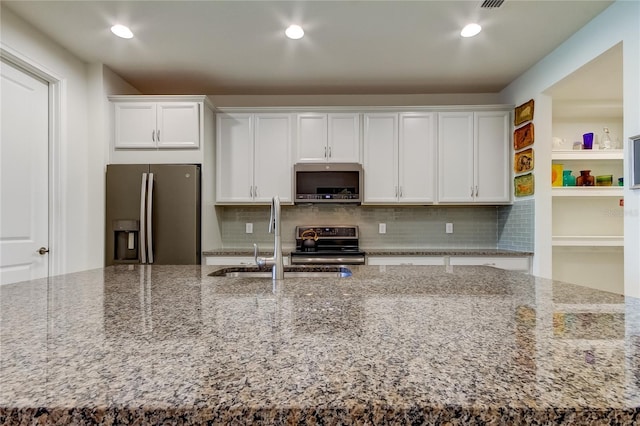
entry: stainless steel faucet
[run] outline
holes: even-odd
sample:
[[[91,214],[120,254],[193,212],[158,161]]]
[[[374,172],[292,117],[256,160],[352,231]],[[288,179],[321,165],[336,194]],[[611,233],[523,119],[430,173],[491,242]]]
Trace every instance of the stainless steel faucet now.
[[[279,196],[274,196],[272,200],[270,221],[269,226],[269,233],[274,233],[274,252],[273,257],[258,257],[258,248],[257,244],[254,244],[254,258],[256,263],[259,267],[272,266],[272,280],[284,280],[284,269],[282,252],[281,235],[280,229],[281,227],[281,210]]]

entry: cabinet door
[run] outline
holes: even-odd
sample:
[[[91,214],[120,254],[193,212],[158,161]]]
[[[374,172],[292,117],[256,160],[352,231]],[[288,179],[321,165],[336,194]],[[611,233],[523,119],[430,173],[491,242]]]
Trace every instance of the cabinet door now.
[[[365,114],[364,121],[364,202],[369,203],[381,203],[398,202],[398,183],[397,179],[398,173],[398,115],[393,113]]]
[[[222,114],[217,116],[217,141],[216,202],[251,202],[253,198],[253,125],[251,114]]]
[[[476,174],[475,178],[477,189],[475,196],[475,202],[511,202],[511,193],[510,132],[510,113],[506,111],[499,111],[495,112],[475,112],[475,136],[476,146],[475,150],[476,164]]]
[[[473,148],[474,144],[473,135],[474,116],[472,112],[444,112],[438,114],[438,169],[439,173],[438,186],[438,201],[443,202],[473,202],[475,190],[474,179],[474,159]]]
[[[297,152],[296,154],[298,162],[326,162],[328,157],[327,136],[327,114],[306,113],[304,114],[299,114],[297,118]]]
[[[257,114],[254,116],[255,124],[254,153],[255,157],[254,192],[254,201],[265,202],[270,202],[273,196],[278,195],[282,202],[292,202],[292,170],[290,149],[291,145],[291,117],[287,114]]]
[[[431,113],[407,113],[400,114],[399,139],[399,203],[431,203],[435,201],[436,166],[437,162],[436,155],[435,115]]]
[[[352,162],[361,163],[360,152],[360,127],[359,114],[346,113],[342,114],[335,113],[328,115],[328,161],[333,162]]]
[[[152,102],[128,102],[124,103],[114,103],[114,113],[115,125],[114,144],[115,148],[156,148],[156,143],[155,139],[156,131],[156,104]]]
[[[168,102],[157,104],[157,121],[156,140],[159,148],[198,148],[200,139],[199,106],[197,102]]]

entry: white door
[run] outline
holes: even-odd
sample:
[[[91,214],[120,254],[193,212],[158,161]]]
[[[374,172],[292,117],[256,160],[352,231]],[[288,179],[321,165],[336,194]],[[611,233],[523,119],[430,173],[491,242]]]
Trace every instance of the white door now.
[[[510,156],[510,113],[506,111],[498,111],[494,112],[475,112],[476,156],[476,182],[478,187],[475,202],[507,202],[511,201]]]
[[[199,104],[196,102],[168,102],[157,104],[157,127],[156,140],[159,148],[198,148],[200,136],[199,113]]]
[[[326,162],[328,158],[327,135],[327,114],[306,113],[304,114],[299,114],[297,118],[297,128],[298,132],[297,145],[297,162]]]
[[[252,201],[254,192],[253,177],[254,164],[253,153],[253,119],[251,114],[220,114],[217,119],[217,160],[216,198],[217,202],[243,202]]]
[[[254,177],[254,202],[268,202],[277,194],[282,202],[292,202],[292,191],[291,140],[291,117],[287,114],[257,114],[255,118]]]
[[[152,102],[124,102],[114,104],[115,126],[115,148],[156,148],[156,104]]]
[[[404,203],[433,203],[435,199],[436,165],[436,126],[434,113],[405,113],[400,115],[399,140],[399,202]]]
[[[438,201],[443,202],[473,202],[475,193],[474,174],[474,116],[472,112],[444,112],[438,114],[438,171],[439,175],[438,184]]]
[[[328,115],[328,160],[331,162],[349,162],[360,163],[360,127],[359,114],[348,113],[340,114],[336,113]]]
[[[2,119],[0,142],[0,284],[4,284],[45,277],[48,275],[48,213],[49,209],[48,190],[48,152],[49,146],[48,87],[47,83],[16,68],[3,60],[0,64],[1,83],[0,90],[2,94],[0,112]],[[42,255],[38,252],[42,247]]]
[[[364,116],[364,126],[364,199],[365,203],[396,203],[399,195],[398,180],[398,116],[394,113],[372,113]]]

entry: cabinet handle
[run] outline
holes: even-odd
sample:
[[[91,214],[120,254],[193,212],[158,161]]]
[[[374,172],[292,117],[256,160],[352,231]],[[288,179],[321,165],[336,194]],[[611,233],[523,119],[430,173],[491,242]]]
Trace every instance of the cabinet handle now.
[[[327,148],[325,145],[324,152],[324,158],[327,158]]]
[[[478,197],[478,191],[479,193],[478,188],[478,187],[476,184],[475,192],[475,196]]]
[[[152,130],[152,141],[156,142],[155,141],[155,130]]]
[[[402,186],[398,187],[400,188],[399,194],[401,199],[403,196],[403,191]]]
[[[257,197],[258,197],[258,190],[257,186],[254,186],[254,196]]]
[[[471,187],[471,191],[470,196],[473,197],[474,195],[474,189],[472,185]]]
[[[160,130],[157,130],[156,135],[157,141],[160,142]]]
[[[329,149],[329,158],[333,157],[332,156],[332,154],[331,147],[327,148]]]
[[[253,196],[253,186],[250,186],[249,196],[252,198]]]
[[[395,188],[395,197],[398,197],[398,186],[393,187]]]

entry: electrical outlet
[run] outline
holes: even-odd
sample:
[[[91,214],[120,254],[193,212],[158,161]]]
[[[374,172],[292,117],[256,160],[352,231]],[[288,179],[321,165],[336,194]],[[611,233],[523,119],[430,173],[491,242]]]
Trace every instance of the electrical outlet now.
[[[445,232],[448,234],[452,234],[453,232],[453,223],[446,223]]]
[[[379,223],[379,234],[385,234],[386,232],[386,223]]]
[[[246,223],[245,226],[245,231],[248,235],[249,234],[253,233],[253,223]]]

